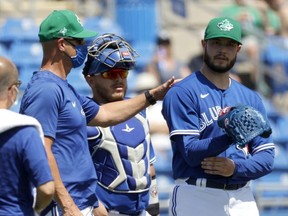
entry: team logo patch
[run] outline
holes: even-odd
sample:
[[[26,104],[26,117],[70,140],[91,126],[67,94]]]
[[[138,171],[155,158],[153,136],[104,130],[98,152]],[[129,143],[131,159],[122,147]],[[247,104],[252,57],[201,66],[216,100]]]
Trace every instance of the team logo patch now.
[[[136,128],[131,128],[127,125],[129,124],[126,124],[126,128],[125,129],[121,129],[123,130],[121,131],[128,132],[128,133],[134,130]]]
[[[125,56],[129,56],[130,55],[129,52],[126,51],[121,53],[123,54],[121,55]]]
[[[230,113],[231,107],[226,107],[222,109],[219,111],[219,116],[221,116],[228,113],[229,111]]]
[[[67,31],[66,27],[64,27],[58,32],[62,35],[65,36],[67,32]]]
[[[233,24],[229,22],[230,21],[226,19],[217,24],[217,26],[220,30],[225,31],[229,31],[233,29],[234,28]]]
[[[151,197],[156,198],[158,195],[157,189],[156,185],[152,186],[150,189],[150,193]]]

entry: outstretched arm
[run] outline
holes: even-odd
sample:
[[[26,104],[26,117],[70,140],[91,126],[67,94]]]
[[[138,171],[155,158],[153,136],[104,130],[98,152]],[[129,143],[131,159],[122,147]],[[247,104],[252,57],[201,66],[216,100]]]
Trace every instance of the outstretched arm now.
[[[132,117],[142,110],[152,104],[150,100],[150,104],[147,98],[144,93],[133,98],[126,100],[109,103],[102,105],[101,106],[98,113],[93,120],[89,122],[89,126],[98,126],[105,127],[117,124],[126,120]],[[149,91],[149,92],[155,101],[162,100],[167,92],[172,86],[174,83],[174,77],[163,84]]]

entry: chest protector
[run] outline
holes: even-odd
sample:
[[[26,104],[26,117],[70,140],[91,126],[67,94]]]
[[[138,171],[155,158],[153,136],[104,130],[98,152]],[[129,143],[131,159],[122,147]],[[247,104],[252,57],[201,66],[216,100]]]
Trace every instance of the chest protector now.
[[[137,193],[149,190],[150,182],[151,184],[150,175],[149,164],[150,158],[149,156],[150,152],[150,137],[148,123],[146,118],[139,114],[136,115],[136,116],[124,122],[114,126],[104,128],[98,127],[99,130],[102,135],[98,139],[91,152],[93,161],[95,166],[98,178],[98,184],[110,191],[122,193]]]

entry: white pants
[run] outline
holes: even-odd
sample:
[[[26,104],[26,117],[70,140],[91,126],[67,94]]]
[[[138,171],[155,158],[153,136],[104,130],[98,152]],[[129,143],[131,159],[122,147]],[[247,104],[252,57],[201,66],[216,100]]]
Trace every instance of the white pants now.
[[[185,184],[175,185],[169,204],[169,216],[236,216],[259,216],[259,212],[251,189],[248,184],[242,188],[235,190],[226,190],[210,188],[196,186],[192,185]]]
[[[109,211],[109,216],[127,216],[127,214],[120,214],[119,212],[113,211]],[[139,213],[139,216],[150,216],[150,214],[148,212],[144,211],[142,211],[140,215]]]

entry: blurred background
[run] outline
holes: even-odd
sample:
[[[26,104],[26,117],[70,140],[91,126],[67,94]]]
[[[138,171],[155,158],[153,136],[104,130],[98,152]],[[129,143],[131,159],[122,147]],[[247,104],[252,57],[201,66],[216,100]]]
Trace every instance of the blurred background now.
[[[228,16],[240,21],[243,29],[243,45],[232,73],[233,78],[238,80],[248,87],[258,92],[262,96],[272,126],[276,149],[275,167],[272,173],[251,183],[260,212],[260,216],[288,216],[288,210],[288,0],[282,0],[57,0],[0,0],[0,55],[10,58],[16,63],[23,83],[18,100],[12,109],[18,111],[21,98],[24,90],[33,72],[41,67],[42,50],[38,40],[38,29],[41,22],[52,10],[69,9],[75,11],[79,16],[85,28],[97,31],[99,34],[106,33],[113,33],[121,35],[130,43],[140,56],[137,61],[137,66],[128,76],[129,90],[128,94],[132,96],[161,83],[173,75],[177,78],[185,77],[200,68],[202,61],[201,39],[203,38],[204,30],[209,20],[217,16]],[[149,115],[153,144],[157,155],[156,168],[161,211],[161,216],[167,216],[169,197],[173,187],[173,182],[171,171],[171,152],[167,127],[161,113],[161,101],[149,108]],[[82,75],[82,68],[72,70],[68,77],[69,82],[82,94],[90,96],[91,92]]]

